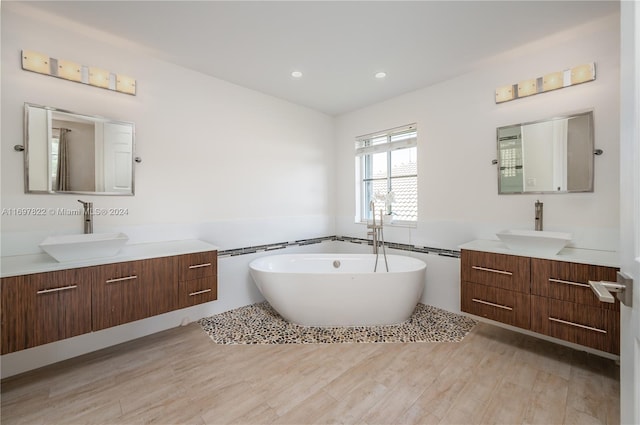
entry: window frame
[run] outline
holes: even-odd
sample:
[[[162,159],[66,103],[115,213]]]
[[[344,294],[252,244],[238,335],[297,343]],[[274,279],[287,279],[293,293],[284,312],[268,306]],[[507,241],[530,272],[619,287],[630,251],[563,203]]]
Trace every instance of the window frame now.
[[[417,186],[418,179],[417,164],[418,130],[417,124],[411,124],[356,137],[355,144],[355,160],[356,200],[355,223],[366,223],[371,217],[368,192],[365,187],[368,182],[381,181],[386,181],[387,193],[392,187],[392,180],[400,178],[415,177]],[[393,151],[416,148],[416,174],[405,174],[393,176],[391,158]],[[366,171],[370,172],[373,154],[386,153],[386,177],[373,177]],[[393,220],[391,225],[409,227],[417,227],[418,202],[416,198],[416,220]],[[414,135],[398,140],[392,140],[400,135]]]

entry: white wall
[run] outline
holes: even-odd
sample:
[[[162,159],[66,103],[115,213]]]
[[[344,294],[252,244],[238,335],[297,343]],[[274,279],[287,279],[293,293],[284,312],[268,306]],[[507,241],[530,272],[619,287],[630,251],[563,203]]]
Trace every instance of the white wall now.
[[[417,121],[419,135],[418,160],[419,189],[418,196],[419,221],[417,229],[397,229],[394,239],[390,231],[385,231],[387,240],[455,250],[459,244],[478,238],[495,238],[495,232],[509,228],[534,229],[534,201],[539,198],[544,204],[545,229],[573,232],[575,246],[615,250],[618,246],[618,199],[619,125],[619,15],[614,15],[547,38],[480,63],[474,72],[340,116],[336,121],[336,163],[338,184],[336,192],[337,234],[365,237],[366,231],[363,225],[354,223],[354,137]],[[596,147],[604,150],[604,155],[595,158],[595,191],[591,193],[540,195],[497,195],[497,168],[490,162],[496,158],[496,127],[532,121],[590,108],[594,109]],[[589,62],[596,62],[597,81],[496,105],[493,101],[495,88]]]

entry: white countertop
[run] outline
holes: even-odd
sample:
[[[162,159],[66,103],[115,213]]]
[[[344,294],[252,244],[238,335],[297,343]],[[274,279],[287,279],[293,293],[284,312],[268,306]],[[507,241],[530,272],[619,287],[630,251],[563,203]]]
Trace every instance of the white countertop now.
[[[480,251],[520,256],[532,257],[560,261],[595,265],[611,267],[620,267],[619,257],[619,253],[615,251],[605,251],[589,249],[569,248],[565,248],[555,255],[535,255],[510,249],[502,242],[498,240],[475,240],[458,246],[462,250],[467,250]]]
[[[77,268],[145,259],[172,256],[193,253],[219,250],[216,246],[200,240],[182,240],[174,241],[133,244],[126,244],[116,256],[104,257],[79,261],[58,262],[46,253],[0,257],[0,277],[6,277]]]

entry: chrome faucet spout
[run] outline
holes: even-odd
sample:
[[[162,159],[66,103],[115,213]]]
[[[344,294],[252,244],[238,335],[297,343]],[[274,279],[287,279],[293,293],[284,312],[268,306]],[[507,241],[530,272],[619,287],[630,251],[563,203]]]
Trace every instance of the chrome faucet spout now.
[[[538,200],[536,200],[535,205],[535,230],[538,231],[542,231],[543,229],[543,203]]]
[[[85,234],[89,234],[93,233],[93,202],[86,202],[81,200],[77,200],[83,205],[83,224],[84,230],[83,228]]]

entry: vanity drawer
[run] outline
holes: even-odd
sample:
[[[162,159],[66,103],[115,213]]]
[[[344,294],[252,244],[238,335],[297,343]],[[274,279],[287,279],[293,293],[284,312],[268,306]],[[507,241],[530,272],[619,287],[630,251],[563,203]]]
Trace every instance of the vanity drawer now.
[[[588,280],[599,281],[603,280],[615,282],[617,269],[612,267],[607,267],[584,264],[539,259],[533,258],[531,262],[532,274],[532,283],[531,290],[532,294],[575,303],[606,309],[619,311],[619,302],[611,303],[600,302],[588,284]]]
[[[215,300],[217,299],[217,278],[214,276],[198,279],[179,282],[179,308],[183,308]]]
[[[167,312],[175,309],[177,290],[177,261],[176,257],[162,257],[157,258],[94,266],[94,278],[92,288],[92,319],[94,331],[142,319]]]
[[[461,255],[461,280],[465,282],[471,282],[528,294],[530,293],[530,258],[510,255],[476,251],[462,250]]]
[[[615,311],[537,296],[531,296],[532,313],[531,330],[540,333],[571,342],[619,355],[620,350],[619,341],[620,337],[619,318],[619,313]]]
[[[461,310],[465,312],[497,321],[526,329],[530,329],[530,295],[469,282],[462,282],[461,287]]]
[[[185,281],[207,277],[216,276],[217,272],[217,251],[211,251],[209,252],[205,252],[182,255],[179,258],[179,281]]]
[[[148,317],[152,300],[146,297],[142,283],[143,277],[142,268],[144,260],[96,266],[92,289],[92,304],[93,330],[99,330]]]
[[[91,331],[91,282],[89,269],[69,269],[69,270],[50,272],[2,278],[0,282],[1,304],[1,324],[2,354],[13,352],[68,338]]]

